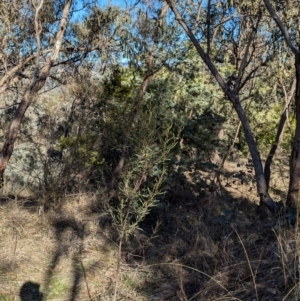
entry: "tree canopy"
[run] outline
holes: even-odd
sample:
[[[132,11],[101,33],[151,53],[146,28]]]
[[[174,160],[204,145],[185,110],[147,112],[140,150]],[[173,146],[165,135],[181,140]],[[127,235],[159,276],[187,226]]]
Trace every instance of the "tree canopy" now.
[[[208,220],[215,214],[216,218],[208,227],[214,228],[216,220],[219,226],[218,248],[224,245],[224,251],[232,233],[244,245],[233,223],[238,219],[238,206],[243,203],[248,208],[257,207],[261,220],[251,215],[251,225],[261,222],[265,227],[282,225],[297,226],[300,197],[300,86],[299,1],[201,0],[134,0],[130,1],[60,0],[1,0],[0,5],[0,157],[0,177],[3,196],[15,195],[16,201],[21,190],[38,199],[39,212],[61,212],[65,202],[73,205],[72,197],[84,194],[89,200],[89,214],[102,214],[96,227],[106,218],[113,229],[111,236],[118,247],[117,269],[114,289],[110,293],[114,301],[118,296],[123,249],[141,243],[130,239],[142,228],[148,244],[162,223],[172,225],[176,237],[178,229],[168,214],[168,209],[187,210],[175,221],[189,226],[183,236],[194,230],[198,233],[197,219],[192,219],[196,213]],[[67,225],[80,238],[85,229],[68,220]],[[233,185],[238,189],[243,186],[248,191],[235,198],[229,192]],[[232,204],[223,210],[214,204],[221,200],[227,204],[229,198]],[[284,284],[288,284],[285,259],[280,254],[284,272]],[[253,279],[257,300],[259,299],[251,264],[243,245]],[[57,240],[61,240],[60,223],[54,224]],[[230,233],[221,232],[225,224],[230,226]],[[180,298],[184,300],[196,299],[196,294]],[[125,258],[129,261],[131,253],[127,252]],[[56,258],[49,270],[54,270]],[[193,270],[199,263],[192,262]]]

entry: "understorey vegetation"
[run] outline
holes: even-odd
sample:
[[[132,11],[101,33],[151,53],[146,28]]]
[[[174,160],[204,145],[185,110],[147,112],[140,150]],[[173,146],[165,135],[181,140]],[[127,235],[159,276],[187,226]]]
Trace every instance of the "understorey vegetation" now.
[[[88,0],[1,0],[0,7],[0,176],[1,184],[0,217],[0,301],[24,300],[138,300],[201,300],[300,300],[299,271],[298,227],[300,179],[300,52],[298,48],[300,4],[295,0],[282,1],[212,0],[201,1],[185,0],[96,1]]]

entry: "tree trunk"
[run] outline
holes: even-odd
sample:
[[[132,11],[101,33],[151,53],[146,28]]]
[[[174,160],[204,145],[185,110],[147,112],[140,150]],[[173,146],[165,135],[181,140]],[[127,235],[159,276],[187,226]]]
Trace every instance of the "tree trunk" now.
[[[269,188],[270,181],[271,175],[271,165],[274,157],[276,153],[277,149],[280,145],[283,138],[284,129],[288,116],[288,109],[296,87],[296,81],[294,80],[290,91],[288,95],[285,91],[285,107],[282,113],[277,130],[275,141],[272,146],[267,157],[265,164],[264,172],[266,180],[267,186]]]
[[[44,85],[49,73],[52,64],[50,62],[44,66],[40,72],[38,76],[31,85],[27,88],[17,109],[13,120],[10,125],[8,130],[5,135],[5,141],[1,151],[0,158],[0,179],[3,184],[3,178],[4,172],[7,166],[7,164],[13,152],[14,146],[15,141],[17,137],[19,129],[25,114],[32,101],[33,97]]]
[[[234,107],[237,113],[242,124],[246,141],[250,152],[254,167],[257,186],[257,191],[260,198],[260,203],[264,203],[267,207],[272,213],[276,213],[279,209],[279,205],[273,201],[268,192],[268,188],[265,177],[263,167],[260,156],[260,154],[257,148],[251,128],[244,110],[239,101],[234,103]]]
[[[300,56],[295,56],[295,60],[296,78],[297,82],[296,85],[295,104],[296,126],[295,136],[294,137],[290,162],[290,178],[288,195],[287,200],[287,206],[294,209],[299,209],[300,199],[299,200],[300,184]]]
[[[192,31],[185,22],[182,18],[173,1],[171,0],[165,0],[173,12],[178,23],[179,23],[186,33],[195,47],[198,53],[218,83],[221,88],[232,104],[241,122],[244,131],[245,137],[252,159],[254,167],[257,186],[258,195],[260,196],[260,202],[265,204],[272,213],[277,213],[279,209],[279,205],[272,200],[268,193],[268,189],[265,178],[264,174],[263,167],[258,149],[256,144],[254,138],[249,122],[247,118],[246,113],[241,104],[237,92],[239,89],[232,90],[228,84],[224,80],[216,68],[214,64],[211,60],[209,54],[206,53],[199,42],[196,38]],[[244,70],[240,70],[241,73]]]
[[[237,139],[240,132],[241,126],[241,121],[239,121],[237,129],[235,135],[233,139],[230,143],[230,145],[223,158],[220,166],[220,169],[224,169],[223,168],[228,157],[231,153],[233,149]]]
[[[27,87],[20,103],[17,109],[14,117],[5,135],[5,139],[0,155],[0,184],[4,185],[3,184],[3,176],[8,163],[11,156],[13,152],[15,142],[22,122],[25,114],[32,101],[34,97],[37,93],[44,85],[49,74],[51,68],[53,64],[56,60],[61,47],[63,37],[66,27],[69,13],[72,2],[72,0],[67,0],[64,7],[63,12],[58,31],[56,36],[56,40],[53,48],[51,57],[48,61],[40,70],[36,69],[33,76],[32,83]]]

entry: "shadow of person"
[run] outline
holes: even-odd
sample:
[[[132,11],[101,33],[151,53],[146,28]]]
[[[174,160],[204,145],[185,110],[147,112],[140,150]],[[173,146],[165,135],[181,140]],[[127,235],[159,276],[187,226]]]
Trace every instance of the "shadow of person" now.
[[[20,295],[21,301],[42,301],[43,299],[43,294],[44,293],[40,292],[40,284],[29,281],[23,284],[20,290]]]

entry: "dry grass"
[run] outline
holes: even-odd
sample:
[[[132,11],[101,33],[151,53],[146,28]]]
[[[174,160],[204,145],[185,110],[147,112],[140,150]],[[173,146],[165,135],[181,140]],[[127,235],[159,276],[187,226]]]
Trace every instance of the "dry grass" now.
[[[1,265],[0,288],[0,296],[10,296],[11,300],[17,300],[23,282],[30,281],[41,284],[41,290],[47,293],[47,300],[69,300],[72,293],[81,300],[88,300],[98,294],[105,294],[113,284],[116,246],[105,238],[105,233],[101,233],[99,229],[91,218],[84,220],[83,202],[87,205],[88,196],[75,196],[73,200],[62,207],[60,213],[48,212],[43,215],[39,215],[39,206],[26,206],[26,201],[8,201],[1,206],[0,213],[0,239],[1,253],[0,257]],[[78,288],[78,292],[72,292],[72,287],[75,283]]]
[[[299,276],[299,234],[297,230],[283,228],[275,232],[270,225],[271,217],[267,215],[265,220],[259,219],[256,212],[255,193],[250,189],[252,184],[241,178],[243,174],[232,165],[227,165],[226,174],[220,176],[220,186],[213,190],[209,189],[213,175],[208,172],[197,172],[188,174],[180,186],[176,182],[161,204],[155,208],[141,225],[142,231],[137,232],[123,248],[119,300],[154,301],[174,300],[193,301],[225,300],[260,301],[296,301],[300,299]],[[39,284],[45,300],[98,300],[107,301],[112,300],[116,276],[117,256],[117,235],[112,227],[110,218],[101,208],[101,200],[90,194],[79,194],[63,198],[54,211],[50,209],[42,213],[39,206],[47,200],[11,199],[2,199],[0,205],[0,301],[20,300],[20,288],[28,281]],[[160,223],[159,230],[153,238],[153,228],[156,222]],[[41,301],[32,297],[32,301]]]

